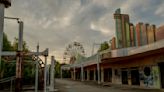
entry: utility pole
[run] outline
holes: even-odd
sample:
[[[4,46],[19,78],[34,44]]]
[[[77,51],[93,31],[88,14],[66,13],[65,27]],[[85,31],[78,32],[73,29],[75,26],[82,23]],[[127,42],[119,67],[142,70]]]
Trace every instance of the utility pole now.
[[[47,75],[46,77],[47,73],[47,57],[45,57],[45,61],[44,72],[44,92],[46,92],[47,88],[46,89],[47,84],[46,80],[47,82]]]
[[[3,42],[3,37],[4,23],[4,9],[10,7],[11,5],[11,1],[9,0],[0,0],[0,71],[1,69],[1,58],[2,54]]]
[[[21,92],[22,86],[22,69],[23,55],[23,21],[18,21],[19,25],[19,34],[18,45],[18,49],[17,53],[16,57],[17,55],[16,66],[16,86],[15,84],[16,88],[15,86],[15,92]]]
[[[39,64],[38,61],[35,61],[36,65],[36,69],[35,80],[35,92],[38,92],[38,68]],[[39,44],[38,42],[37,49],[37,59],[39,55],[38,56],[39,50]]]
[[[47,82],[46,82],[47,81],[47,56],[48,56],[48,51],[47,51],[47,55],[45,55],[45,66],[44,66],[44,92],[46,92],[47,89]],[[48,50],[48,49],[47,49]]]

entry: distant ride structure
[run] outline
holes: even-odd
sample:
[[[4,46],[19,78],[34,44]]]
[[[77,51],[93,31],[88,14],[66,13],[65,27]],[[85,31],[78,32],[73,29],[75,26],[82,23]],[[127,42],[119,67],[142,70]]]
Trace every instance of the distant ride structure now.
[[[65,63],[72,64],[76,63],[76,61],[80,60],[80,59],[85,57],[85,51],[83,45],[79,42],[74,42],[72,43],[71,43],[67,45],[63,55],[63,60]]]

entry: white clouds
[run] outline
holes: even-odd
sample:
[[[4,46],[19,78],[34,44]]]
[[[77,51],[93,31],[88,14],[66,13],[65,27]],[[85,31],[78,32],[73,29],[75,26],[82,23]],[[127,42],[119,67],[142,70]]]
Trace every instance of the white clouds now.
[[[89,51],[85,54],[90,55],[91,46],[93,42],[101,42],[105,40],[109,40],[113,35],[114,37],[115,27],[115,23],[113,17],[114,10],[120,7],[122,8],[123,13],[126,13],[130,14],[130,19],[131,17],[132,22],[135,21],[141,20],[143,16],[146,16],[146,14],[150,15],[149,12],[156,11],[155,14],[158,16],[163,16],[163,12],[162,5],[160,7],[158,4],[154,4],[154,2],[151,3],[152,0],[146,1],[148,0],[142,1],[144,0],[110,0],[16,0],[12,2],[12,6],[8,9],[6,11],[6,16],[12,16],[21,17],[25,23],[24,34],[25,39],[29,45],[30,49],[34,49],[37,47],[35,47],[38,41],[39,41],[41,45],[41,49],[48,48],[50,48],[50,55],[55,55],[58,60],[61,60],[65,46],[73,41],[77,41],[82,42],[86,51]],[[11,23],[6,23],[5,31],[6,30],[17,30],[17,24]],[[145,17],[142,19],[149,20],[149,22],[161,23],[162,20],[158,21],[150,20],[149,17]],[[15,33],[10,32],[12,31],[7,31],[10,39],[13,39],[13,35],[16,36]],[[151,17],[156,18],[155,16],[151,15]],[[155,8],[158,7],[158,9]],[[158,0],[161,1],[163,0]]]
[[[164,3],[160,5],[155,12],[155,14],[160,16],[163,17],[164,17]]]

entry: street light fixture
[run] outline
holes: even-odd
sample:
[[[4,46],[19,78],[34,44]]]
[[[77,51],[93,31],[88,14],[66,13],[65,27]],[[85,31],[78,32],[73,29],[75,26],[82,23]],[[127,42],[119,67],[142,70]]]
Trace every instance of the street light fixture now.
[[[16,80],[15,91],[17,92],[21,92],[22,83],[21,85],[22,81],[22,68],[23,54],[23,21],[20,20],[20,18],[10,17],[4,17],[4,19],[6,19],[17,20],[17,21],[19,25],[19,32],[18,45],[18,49],[17,53],[16,57],[17,55],[16,62]]]

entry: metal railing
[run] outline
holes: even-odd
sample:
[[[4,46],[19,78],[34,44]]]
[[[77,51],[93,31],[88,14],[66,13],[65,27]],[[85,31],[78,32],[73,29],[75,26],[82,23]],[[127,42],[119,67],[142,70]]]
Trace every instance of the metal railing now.
[[[13,85],[12,87],[13,81],[14,80],[17,78],[14,76],[11,77],[0,79],[0,84],[8,82],[10,82],[10,92],[12,92],[12,89]]]

